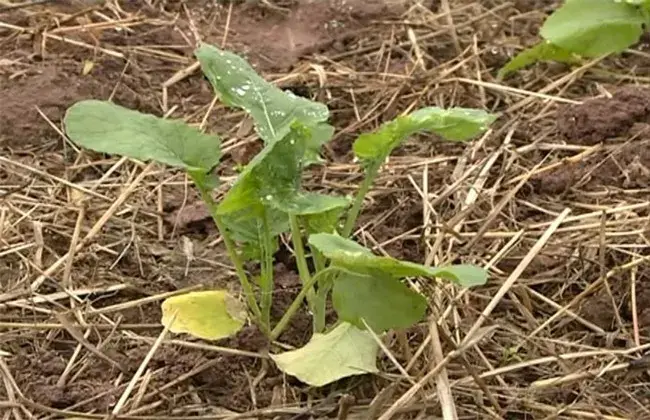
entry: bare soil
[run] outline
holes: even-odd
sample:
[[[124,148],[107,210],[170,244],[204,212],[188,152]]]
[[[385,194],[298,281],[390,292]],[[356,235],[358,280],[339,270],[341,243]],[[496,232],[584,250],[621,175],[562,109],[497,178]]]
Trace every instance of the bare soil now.
[[[537,186],[540,192],[554,194],[563,193],[572,188],[583,188],[600,189],[604,187],[625,188],[646,188],[650,182],[650,103],[650,89],[638,86],[626,86],[612,92],[612,97],[590,99],[581,104],[561,107],[557,112],[557,127],[559,135],[569,144],[591,146],[600,144],[604,147],[584,160],[569,163],[539,177]]]
[[[535,42],[541,22],[557,1],[400,1],[316,0],[223,2],[190,0],[170,1],[61,2],[6,10],[0,1],[0,374],[0,410],[19,418],[103,417],[112,411],[161,332],[159,303],[171,292],[214,287],[239,289],[211,218],[181,172],[153,165],[113,214],[106,213],[146,166],[78,149],[63,136],[60,122],[67,108],[79,99],[106,99],[145,112],[179,118],[221,134],[224,140],[223,178],[231,181],[236,164],[245,164],[261,147],[245,117],[213,100],[213,90],[199,72],[190,70],[198,39],[242,53],[268,78],[297,94],[327,103],[338,133],[325,152],[329,164],[306,175],[307,188],[340,194],[353,194],[361,179],[361,168],[352,160],[351,145],[356,136],[409,109],[425,106],[477,107],[501,113],[491,132],[468,144],[445,143],[435,136],[417,135],[399,148],[380,173],[359,221],[357,239],[377,252],[421,263],[474,263],[491,267],[488,285],[467,291],[433,281],[417,283],[430,300],[430,315],[438,321],[440,348],[448,355],[475,325],[494,328],[487,337],[448,362],[440,383],[431,379],[393,418],[440,418],[439,394],[446,379],[459,418],[628,418],[650,418],[648,354],[650,335],[649,201],[650,161],[650,90],[643,87],[649,71],[642,40],[636,51],[607,58],[567,79],[567,66],[542,62],[503,81],[494,80],[497,70],[518,50]],[[270,344],[256,328],[250,325],[233,338],[211,344],[175,335],[154,351],[143,376],[120,411],[122,415],[172,418],[343,418],[341,407],[350,404],[348,418],[377,418],[412,386],[384,354],[378,362],[383,375],[355,377],[315,390],[278,371],[264,355]],[[430,325],[425,321],[399,336],[388,335],[385,345],[416,382],[436,365]],[[298,293],[300,284],[292,252],[284,246],[276,255],[276,287],[272,315],[277,321]],[[303,308],[277,342],[286,348],[304,345],[311,336],[311,315]],[[68,271],[62,264],[76,234],[84,238],[105,215],[112,216],[73,253]],[[556,228],[552,224],[565,208],[572,211]],[[539,250],[534,247],[546,233],[548,240]]]

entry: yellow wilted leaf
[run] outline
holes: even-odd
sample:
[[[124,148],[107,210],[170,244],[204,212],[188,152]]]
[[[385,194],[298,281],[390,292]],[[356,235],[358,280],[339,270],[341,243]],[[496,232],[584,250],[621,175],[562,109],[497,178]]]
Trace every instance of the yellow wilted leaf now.
[[[171,297],[165,300],[161,306],[163,312],[161,323],[175,333],[187,333],[198,338],[209,340],[215,340],[231,336],[242,328],[246,319],[246,307],[238,300],[223,290],[191,292],[186,294]]]
[[[87,75],[93,70],[94,66],[94,62],[90,60],[84,60],[84,62],[82,70],[82,75],[86,76]]]

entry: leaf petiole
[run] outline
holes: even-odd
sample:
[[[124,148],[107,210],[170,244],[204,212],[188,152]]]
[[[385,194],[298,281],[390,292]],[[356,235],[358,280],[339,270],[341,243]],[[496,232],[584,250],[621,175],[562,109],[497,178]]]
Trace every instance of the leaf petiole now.
[[[278,323],[273,329],[270,335],[270,340],[275,340],[282,333],[289,323],[291,319],[300,306],[307,295],[308,290],[313,290],[313,288],[321,278],[334,272],[340,269],[337,267],[329,267],[319,272],[308,280],[308,282],[304,284],[301,290]]]
[[[241,284],[246,299],[254,318],[264,331],[269,331],[268,326],[262,323],[260,308],[255,298],[254,292],[243,265],[242,261],[237,252],[234,242],[228,233],[222,220],[217,214],[217,206],[208,189],[201,179],[191,174],[190,175],[200,193],[202,199],[208,208],[213,220],[223,239],[228,255],[234,266],[237,275]]]
[[[341,235],[347,239],[352,234],[365,197],[369,191],[374,181],[383,162],[383,160],[378,160],[370,162],[368,165],[365,172],[365,176],[356,195],[352,206],[348,213],[348,216]]]
[[[310,282],[311,275],[308,266],[304,250],[305,250],[302,238],[302,234],[297,216],[290,214],[289,216],[290,220],[292,239],[296,261],[303,288]],[[310,309],[313,314],[316,295],[312,285],[306,292],[307,302]]]
[[[321,285],[319,285],[317,293],[316,300],[314,307],[313,313],[314,321],[313,319],[314,332],[318,333],[322,333],[324,331],[326,324],[326,310],[327,298],[329,293],[332,288],[333,281],[331,276],[325,281],[323,281]],[[335,275],[339,275],[339,273],[335,273]]]
[[[262,322],[270,331],[270,317],[272,302],[272,297],[274,284],[273,277],[274,273],[273,254],[273,246],[272,242],[273,238],[271,234],[268,211],[264,208],[262,228],[260,233],[262,257],[261,266],[262,270],[260,278],[261,299],[260,297]]]

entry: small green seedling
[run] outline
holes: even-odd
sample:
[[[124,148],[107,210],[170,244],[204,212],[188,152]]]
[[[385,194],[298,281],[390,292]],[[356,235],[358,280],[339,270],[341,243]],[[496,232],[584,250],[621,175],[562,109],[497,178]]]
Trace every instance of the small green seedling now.
[[[203,71],[224,103],[245,110],[254,120],[256,132],[264,142],[264,149],[244,167],[230,189],[218,204],[213,198],[212,191],[220,182],[214,172],[221,158],[220,140],[217,136],[205,134],[183,122],[164,119],[123,108],[109,102],[90,100],[78,102],[68,109],[64,121],[67,134],[72,141],[95,151],[160,162],[187,171],[206,204],[222,237],[246,299],[244,304],[224,290],[199,291],[169,298],[162,304],[163,322],[174,333],[187,333],[206,340],[214,340],[234,335],[250,318],[272,340],[278,337],[305,300],[313,317],[313,337],[304,347],[271,356],[280,369],[310,385],[321,386],[347,376],[377,371],[376,362],[378,346],[373,334],[380,335],[389,330],[409,327],[423,318],[427,307],[426,298],[402,282],[407,277],[444,278],[465,287],[484,284],[487,278],[485,270],[469,265],[454,265],[436,268],[379,256],[350,239],[365,197],[386,158],[408,137],[421,132],[432,132],[452,141],[464,141],[484,132],[496,117],[483,111],[459,108],[443,109],[435,107],[423,108],[384,124],[375,132],[361,135],[354,143],[354,153],[365,169],[365,177],[354,199],[305,191],[302,187],[302,172],[306,166],[321,163],[320,147],[332,138],[335,129],[327,123],[329,112],[326,106],[281,90],[261,78],[242,57],[209,45],[202,45],[195,52]],[[280,236],[290,234],[302,284],[300,293],[277,323],[273,324],[270,315],[274,285],[273,270]],[[330,297],[339,319],[334,325],[326,325],[326,305]],[[260,263],[260,274],[253,279],[243,266],[247,260]],[[310,271],[309,258],[315,270]]]
[[[503,78],[510,74],[539,61],[554,61],[572,64],[579,63],[582,57],[592,58],[623,51],[639,41],[644,29],[650,22],[650,0],[566,0],[564,4],[548,17],[540,30],[540,34],[543,39],[541,43],[523,51],[510,60],[498,73],[498,78]]]

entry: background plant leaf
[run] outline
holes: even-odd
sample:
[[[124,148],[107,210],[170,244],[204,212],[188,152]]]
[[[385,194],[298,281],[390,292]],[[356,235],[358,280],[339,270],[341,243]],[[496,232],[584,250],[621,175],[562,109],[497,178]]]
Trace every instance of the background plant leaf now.
[[[317,387],[323,386],[348,376],[379,372],[376,366],[376,360],[379,347],[373,337],[366,331],[361,330],[346,322],[342,322],[326,334],[315,333],[309,342],[302,348],[271,356],[279,369],[309,385]]]
[[[537,62],[542,61],[552,61],[572,64],[576,64],[580,62],[579,58],[573,53],[563,49],[553,44],[549,41],[543,41],[532,47],[523,50],[510,60],[498,72],[497,79],[503,79],[508,75]]]
[[[195,337],[208,340],[216,340],[234,335],[238,331],[242,328],[246,319],[246,306],[224,290],[203,291],[193,292],[168,298],[162,304],[162,318],[161,323],[174,333],[187,333]]]
[[[331,259],[335,265],[356,273],[368,275],[386,275],[397,278],[421,276],[426,277],[440,277],[454,282],[464,287],[469,287],[484,284],[487,280],[487,273],[479,267],[468,265],[455,265],[444,267],[429,267],[419,264],[399,260],[389,257],[376,256],[368,249],[351,240],[347,239],[335,234],[319,233],[309,236],[309,244],[315,247],[327,258]]]
[[[406,328],[411,326],[422,319],[426,311],[427,301],[421,294],[413,290],[396,278],[383,275],[365,275],[342,271],[340,275],[335,277],[332,294],[333,304],[339,318],[352,324],[361,329],[365,329],[364,320],[375,333],[379,333],[392,329]]]
[[[547,18],[540,30],[540,36],[562,49],[587,57],[596,57],[606,54],[617,52],[621,52],[638,41],[642,33],[644,21],[643,15],[639,9],[631,4],[613,0],[568,0]]]
[[[283,91],[265,80],[253,69],[247,61],[238,55],[203,43],[195,52],[204,73],[223,102],[230,106],[241,108],[251,115],[254,120],[257,133],[267,143],[281,139],[287,135],[293,122],[297,121],[313,130],[305,152],[306,165],[320,160],[318,156],[321,145],[330,140],[334,131],[333,127],[325,122],[329,119],[329,111],[326,105],[297,96],[288,91]]]
[[[448,140],[459,141],[467,140],[485,131],[496,118],[496,116],[481,110],[461,108],[444,109],[436,107],[426,107],[418,110],[408,115],[401,116],[383,125],[375,132],[362,134],[354,143],[353,148],[355,155],[360,159],[366,161],[382,161],[409,136],[419,132],[432,132]]]
[[[181,121],[169,120],[125,108],[107,101],[85,100],[76,103],[68,109],[64,118],[66,133],[73,142],[94,151],[110,154],[124,156],[145,161],[152,160],[191,171],[206,173],[219,163],[221,154],[219,137],[205,134]]]

